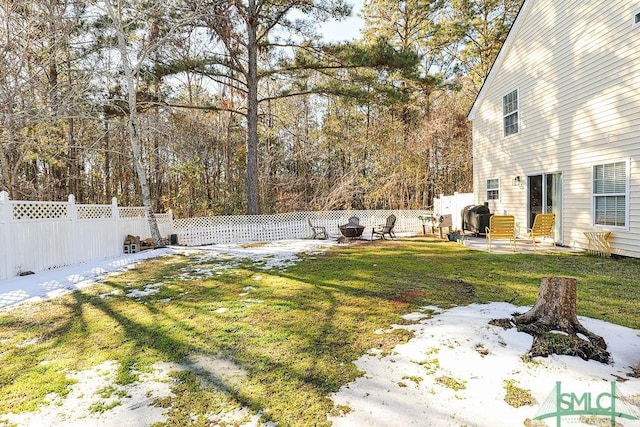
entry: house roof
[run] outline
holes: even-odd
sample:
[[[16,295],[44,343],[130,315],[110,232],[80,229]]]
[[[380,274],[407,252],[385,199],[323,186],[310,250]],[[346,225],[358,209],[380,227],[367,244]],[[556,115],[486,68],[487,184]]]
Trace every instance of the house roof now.
[[[506,56],[520,27],[525,20],[531,8],[530,6],[534,0],[524,0],[502,46],[495,59],[487,76],[480,89],[468,114],[467,118],[472,121],[475,119],[475,115],[484,98],[486,90],[490,86]]]

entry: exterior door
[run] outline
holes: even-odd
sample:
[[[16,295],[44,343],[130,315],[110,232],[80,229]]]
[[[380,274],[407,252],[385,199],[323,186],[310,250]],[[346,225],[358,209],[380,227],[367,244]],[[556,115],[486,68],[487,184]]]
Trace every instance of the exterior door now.
[[[536,215],[542,213],[554,213],[556,216],[554,227],[554,240],[558,243],[562,243],[562,172],[553,173],[528,176],[527,182],[528,194],[528,227],[531,228]]]

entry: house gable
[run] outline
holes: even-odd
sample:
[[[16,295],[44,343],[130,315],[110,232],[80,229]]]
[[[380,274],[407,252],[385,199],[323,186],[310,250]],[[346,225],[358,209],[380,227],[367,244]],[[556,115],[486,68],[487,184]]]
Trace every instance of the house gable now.
[[[498,69],[503,61],[503,58],[508,54],[509,48],[512,44],[518,30],[523,24],[530,9],[529,5],[533,0],[525,0],[518,13],[496,58],[493,63],[489,73],[482,85],[482,86],[476,98],[468,115],[468,119],[472,121],[475,119],[476,110],[480,107],[486,91],[485,88],[491,85],[492,81],[497,73],[494,73],[494,69]]]

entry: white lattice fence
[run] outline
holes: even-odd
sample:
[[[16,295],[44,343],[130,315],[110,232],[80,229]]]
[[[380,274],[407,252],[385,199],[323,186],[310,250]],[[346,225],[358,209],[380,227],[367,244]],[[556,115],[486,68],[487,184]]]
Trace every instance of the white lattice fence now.
[[[123,240],[128,235],[139,236],[143,239],[150,238],[151,234],[144,207],[119,207],[119,218],[118,225],[120,234]],[[154,214],[161,237],[168,238],[172,231],[172,223],[173,219],[171,213],[161,214]]]
[[[155,213],[156,222],[158,226],[161,237],[169,238],[170,235],[173,234],[173,215],[171,211],[163,214],[159,213]]]
[[[118,207],[115,198],[111,205],[76,205],[72,195],[67,202],[10,201],[7,194],[3,191],[0,195],[0,243],[2,247],[0,254],[0,280],[13,277],[20,272],[31,271],[35,272],[58,267],[108,258],[122,254],[124,238],[128,234],[140,235],[142,239],[150,237],[147,219],[143,208]],[[171,213],[156,215],[163,236],[168,237],[171,232]]]
[[[143,239],[150,237],[149,229],[144,207],[119,207],[118,211],[119,213],[118,223],[119,235],[122,237],[122,241],[128,235],[139,236]]]
[[[397,219],[394,231],[399,232],[417,232],[421,230],[421,222],[418,216],[429,214],[427,210],[406,210],[402,211],[388,210],[375,210],[357,211],[346,211],[295,212],[291,213],[268,215],[199,217],[193,218],[177,219],[173,220],[173,233],[177,234],[179,244],[189,246],[230,243],[239,243],[257,241],[271,241],[288,239],[305,238],[310,236],[310,229],[307,223],[307,219],[311,220],[314,225],[324,226],[330,235],[340,236],[339,226],[346,223],[351,216],[356,216],[365,227],[365,233],[371,233],[371,227],[385,223],[387,217],[392,214],[396,215]]]
[[[115,198],[111,205],[76,205],[72,195],[67,202],[11,201],[6,192],[0,192],[0,243],[2,247],[0,254],[0,280],[10,278],[22,271],[38,271],[117,256],[123,253],[123,242],[127,234],[139,236],[143,239],[151,237],[144,207],[119,207]],[[325,226],[330,235],[339,236],[339,225],[347,223],[350,217],[356,216],[365,227],[365,233],[371,233],[371,227],[383,224],[391,213],[398,216],[394,230],[398,232],[419,232],[422,224],[418,217],[431,212],[423,210],[402,211],[386,210],[370,211],[343,211],[297,212],[273,215],[204,217],[173,220],[171,213],[155,215],[161,236],[168,237],[172,234],[177,234],[179,243],[190,246],[220,243],[238,243],[256,241],[271,241],[309,237],[311,233],[306,220],[311,219],[314,225]]]
[[[3,250],[4,266],[2,278],[12,277],[20,271],[38,271],[70,264],[75,261],[77,257],[71,256],[73,252],[70,243],[69,235],[73,232],[72,221],[72,213],[67,202],[10,201],[4,196],[3,201],[3,222],[4,234]]]

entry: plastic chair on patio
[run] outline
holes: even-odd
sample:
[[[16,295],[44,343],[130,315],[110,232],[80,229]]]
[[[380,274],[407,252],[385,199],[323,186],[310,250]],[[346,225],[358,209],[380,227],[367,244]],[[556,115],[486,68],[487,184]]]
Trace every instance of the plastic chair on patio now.
[[[537,250],[536,239],[540,239],[543,240],[547,238],[550,238],[554,247],[555,247],[555,241],[552,234],[555,220],[555,214],[551,213],[547,214],[539,214],[535,216],[533,225],[531,229],[527,234],[527,238],[531,239],[533,244],[534,250]]]
[[[489,227],[486,227],[486,238],[488,241],[490,253],[492,249],[492,242],[496,239],[507,239],[510,241],[513,251],[515,252],[517,248],[516,243],[516,236],[517,234],[515,222],[515,217],[512,215],[491,215],[489,222]]]

